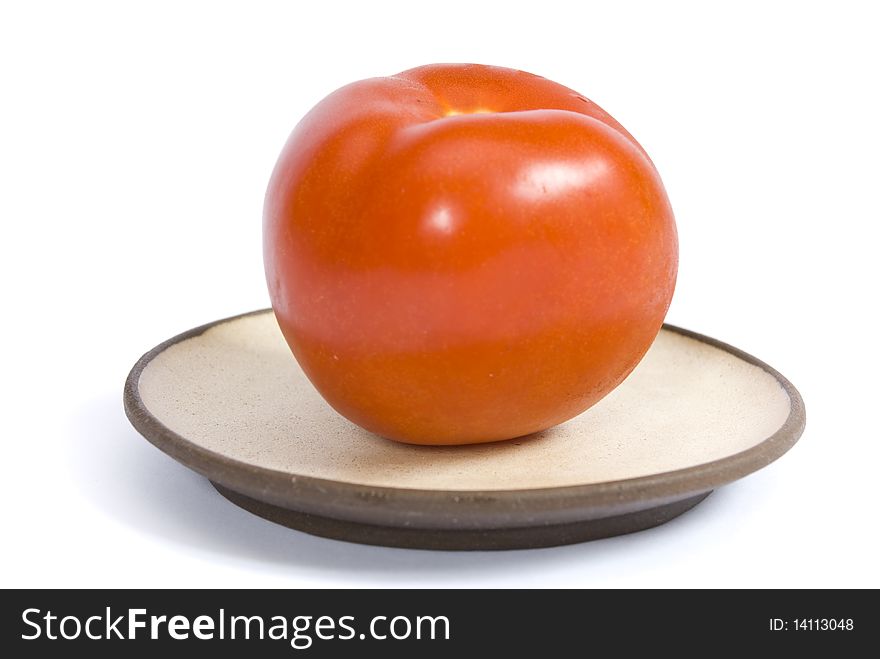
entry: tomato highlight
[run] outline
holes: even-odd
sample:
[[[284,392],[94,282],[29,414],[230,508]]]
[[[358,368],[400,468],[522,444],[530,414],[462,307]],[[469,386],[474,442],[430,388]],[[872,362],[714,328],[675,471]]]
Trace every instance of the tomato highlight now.
[[[355,424],[389,439],[418,444],[464,444],[508,439],[542,431],[581,413],[613,390],[637,365],[659,331],[673,294],[679,260],[674,215],[658,172],[644,150],[622,126],[592,101],[564,86],[522,71],[479,65],[431,65],[347,85],[324,99],[298,123],[280,156],[267,191],[264,216],[264,258],[270,295],[278,323],[299,364],[326,401]]]

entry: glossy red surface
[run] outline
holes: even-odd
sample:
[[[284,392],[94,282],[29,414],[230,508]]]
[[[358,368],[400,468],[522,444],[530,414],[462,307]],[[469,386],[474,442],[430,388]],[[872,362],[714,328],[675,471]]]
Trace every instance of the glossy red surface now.
[[[611,116],[576,92],[538,76],[503,68],[472,65],[434,65],[347,85],[324,99],[296,127],[281,155],[269,185],[264,215],[264,257],[272,304],[287,342],[312,383],[335,409],[362,427],[391,439],[422,444],[455,444],[512,438],[548,428],[582,412],[612,390],[639,362],[659,330],[673,294],[678,256],[674,218],[659,175],[642,148]]]

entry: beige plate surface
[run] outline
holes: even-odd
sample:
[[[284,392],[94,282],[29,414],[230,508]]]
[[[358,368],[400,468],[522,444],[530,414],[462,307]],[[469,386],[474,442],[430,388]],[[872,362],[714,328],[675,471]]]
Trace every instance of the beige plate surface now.
[[[126,409],[136,428],[158,447],[215,482],[227,497],[261,515],[313,532],[364,541],[364,524],[378,543],[431,547],[433,542],[382,540],[390,532],[411,529],[435,532],[518,530],[531,538],[500,543],[504,546],[531,546],[598,537],[635,528],[538,541],[527,530],[614,518],[693,499],[692,506],[710,490],[760,468],[786,451],[798,438],[804,426],[803,403],[794,387],[770,367],[734,348],[677,328],[665,327],[640,365],[623,384],[586,413],[553,429],[528,437],[499,443],[457,447],[422,447],[394,443],[364,431],[335,413],[315,391],[291,355],[270,311],[261,311],[194,329],[155,348],[137,363],[126,385]],[[333,523],[335,530],[315,528],[316,516]],[[459,541],[448,546],[471,549],[472,542]],[[361,527],[359,532],[345,533],[345,523]],[[665,521],[656,516],[653,523],[638,522],[637,529]]]

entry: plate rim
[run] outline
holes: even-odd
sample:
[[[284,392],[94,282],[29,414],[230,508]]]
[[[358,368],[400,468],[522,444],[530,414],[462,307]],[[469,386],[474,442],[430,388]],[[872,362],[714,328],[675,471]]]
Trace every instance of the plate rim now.
[[[603,516],[684,498],[735,481],[770,464],[789,450],[800,438],[807,422],[803,399],[794,385],[775,369],[747,352],[714,338],[664,322],[662,329],[708,344],[762,369],[777,381],[790,400],[789,416],[776,432],[750,448],[719,459],[679,469],[625,479],[553,487],[492,490],[457,490],[402,488],[354,483],[298,474],[263,467],[217,453],[171,430],[147,408],[139,392],[139,378],[148,364],[173,345],[200,336],[214,327],[252,316],[273,313],[272,308],[263,308],[209,322],[177,334],[144,353],[128,373],[123,390],[124,411],[134,428],[152,444],[183,465],[228,488],[275,505],[353,521],[392,523],[421,527],[444,526],[442,519],[453,515],[458,525],[484,525],[489,521],[500,527],[515,521],[520,525],[534,525]]]

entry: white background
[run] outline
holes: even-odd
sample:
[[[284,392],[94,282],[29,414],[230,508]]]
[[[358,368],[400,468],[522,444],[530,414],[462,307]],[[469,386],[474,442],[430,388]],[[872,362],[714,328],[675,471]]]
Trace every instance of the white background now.
[[[389,4],[375,1],[344,5],[330,2],[4,3],[0,12],[0,269],[2,276],[2,533],[0,586],[765,586],[880,586],[876,535],[878,447],[877,312],[880,149],[876,21],[867,13],[871,3],[737,3],[722,11],[707,3],[457,2]],[[128,425],[121,404],[121,386],[131,365],[149,347],[193,325],[268,305],[261,263],[261,205],[269,174],[289,130],[314,103],[346,82],[439,61],[469,61],[523,68],[570,86],[602,105],[641,141],[662,173],[677,216],[681,245],[680,280],[668,321],[726,340],[771,363],[792,380],[807,401],[808,428],[796,448],[773,465],[720,491],[671,524],[631,536],[554,549],[497,553],[440,553],[374,548],[315,538],[261,521],[226,502],[202,479],[153,448]]]

